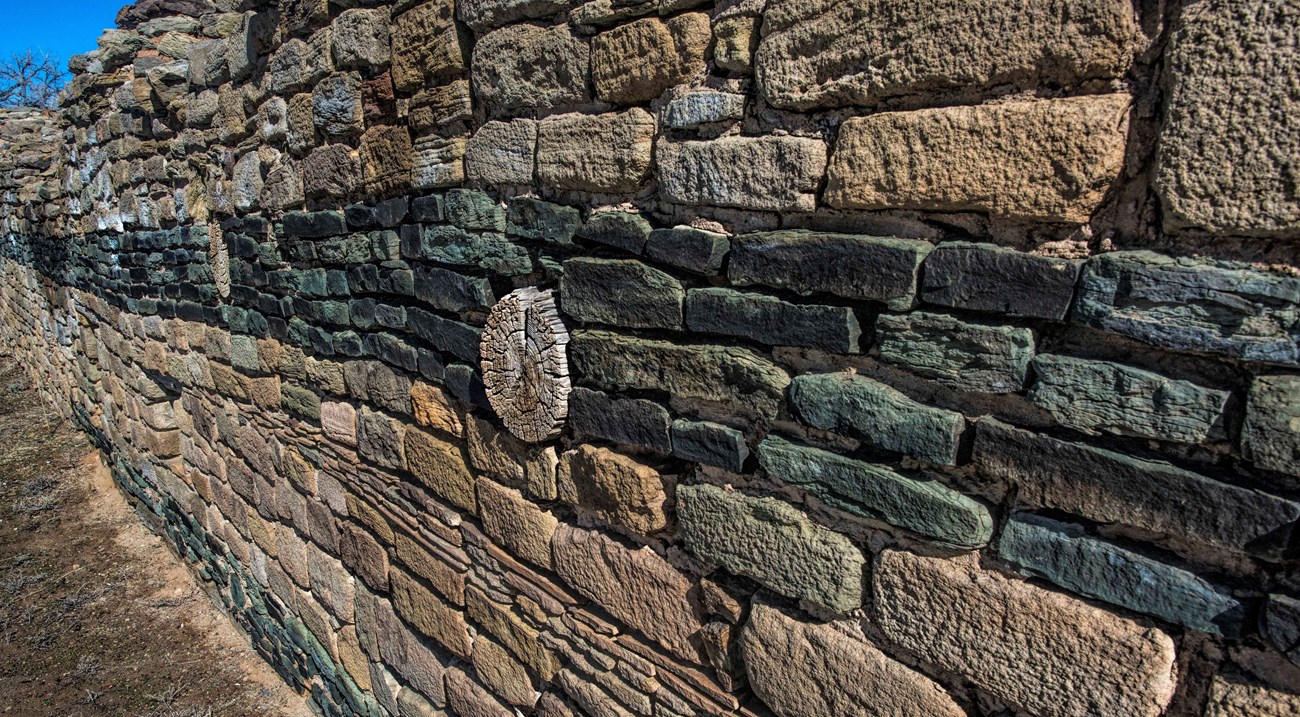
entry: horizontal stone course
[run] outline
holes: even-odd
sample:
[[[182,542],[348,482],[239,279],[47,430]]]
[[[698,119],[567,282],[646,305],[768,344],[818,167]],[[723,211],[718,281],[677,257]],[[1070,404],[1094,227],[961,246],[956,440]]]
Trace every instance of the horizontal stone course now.
[[[1034,335],[1031,329],[963,321],[949,315],[918,312],[905,315],[880,314],[876,323],[876,338],[880,358],[955,390],[1001,394],[1018,392],[1023,388],[1035,347]]]
[[[926,258],[921,296],[923,302],[959,309],[997,313],[1023,317],[1062,320],[1066,318],[1074,296],[1074,290],[1083,262],[1036,255],[994,245],[969,242],[946,242],[937,246]]]
[[[826,146],[820,139],[775,136],[749,137],[733,136],[706,142],[659,140],[656,145],[656,175],[664,198],[671,202],[694,206],[715,206],[767,211],[812,211],[816,205],[816,192],[826,168]]]
[[[838,353],[858,353],[861,330],[852,310],[846,307],[820,306],[789,303],[774,297],[722,288],[705,288],[687,290],[685,304],[685,325],[692,331],[741,337],[772,345],[807,346]]]
[[[590,258],[575,258],[564,263],[565,272],[560,285],[561,304],[564,312],[579,321],[601,323],[632,328],[681,328],[685,292],[680,282],[672,276],[637,261]]]

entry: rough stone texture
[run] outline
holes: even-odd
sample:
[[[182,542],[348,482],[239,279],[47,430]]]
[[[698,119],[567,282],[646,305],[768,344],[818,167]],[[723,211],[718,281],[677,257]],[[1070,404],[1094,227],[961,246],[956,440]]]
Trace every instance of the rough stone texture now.
[[[1028,514],[1012,517],[1004,527],[998,546],[998,555],[1028,577],[1040,577],[1075,593],[1115,604],[1197,630],[1236,637],[1240,632],[1246,608],[1236,599],[1185,570],[1161,563],[1140,554],[1086,535],[1082,527]]]
[[[1168,348],[1213,353],[1249,360],[1300,366],[1300,326],[1294,320],[1300,298],[1300,279],[1225,263],[1164,256],[1146,250],[1100,254],[1086,263],[1074,308],[1074,321]]]
[[[558,520],[550,513],[523,498],[519,491],[503,486],[484,478],[478,478],[477,483],[477,494],[484,531],[512,554],[545,568],[552,569],[551,544],[552,538],[558,526]]]
[[[651,449],[666,454],[672,452],[672,444],[669,431],[672,420],[667,411],[657,403],[640,399],[619,399],[604,393],[574,386],[570,395],[568,421],[575,433]]]
[[[389,12],[385,9],[366,9],[355,8],[342,11],[332,24],[331,41],[333,59],[337,67],[345,69],[360,69],[388,64],[390,57]]]
[[[709,17],[703,13],[686,13],[665,21],[655,18],[641,19],[599,34],[594,38],[591,53],[592,79],[598,99],[615,104],[644,102],[657,98],[666,89],[704,71],[706,51],[710,40]]]
[[[617,211],[601,211],[592,213],[576,233],[579,237],[637,254],[642,252],[652,230],[650,223],[641,215],[629,212]]]
[[[1258,492],[1222,483],[1164,463],[1133,458],[1113,451],[1064,441],[1017,429],[985,416],[977,422],[973,458],[987,477],[1008,481],[1019,487],[1018,500],[1026,505],[1056,509],[1099,522],[1124,524],[1193,541],[1275,556],[1289,540],[1300,514],[1300,504]]]
[[[566,9],[575,4],[575,0],[461,0],[457,5],[457,17],[477,31],[524,19],[543,18]]]
[[[587,444],[562,455],[557,479],[560,498],[606,523],[626,529],[640,535],[651,535],[667,527],[669,520],[665,507],[666,500],[664,480],[658,471],[623,454]]]
[[[1295,158],[1300,154],[1300,120],[1292,110],[1296,99],[1294,84],[1276,82],[1278,77],[1295,77],[1300,71],[1300,8],[1293,3],[1262,5],[1214,0],[1185,7],[1173,32],[1167,53],[1170,84],[1158,150],[1156,183],[1162,199],[1164,229],[1174,232],[1196,229],[1241,236],[1300,237],[1300,197],[1295,190],[1298,169]]]
[[[633,328],[681,328],[685,292],[680,282],[671,276],[637,261],[588,258],[578,258],[565,262],[560,294],[564,313],[580,321],[609,324]]]
[[[425,431],[409,427],[405,434],[406,469],[410,471],[421,484],[440,497],[471,512],[475,511],[476,506],[474,478],[467,467],[461,449],[456,445]]]
[[[1027,396],[1031,402],[1049,412],[1061,424],[1089,434],[1103,433],[1139,436],[1164,440],[1193,443],[1222,438],[1224,411],[1229,395],[1226,391],[1207,389],[1187,381],[1173,380],[1156,373],[1121,364],[1040,353],[1033,361],[1036,379]]]
[[[532,184],[535,166],[535,151],[537,139],[537,122],[525,119],[515,119],[508,122],[491,121],[483,125],[467,142],[465,154],[465,173],[470,181],[487,185],[508,184]]]
[[[465,72],[466,67],[465,56],[453,16],[454,4],[452,0],[429,0],[394,17],[391,30],[392,77],[395,88],[402,92],[412,92],[429,80]]]
[[[410,169],[410,182],[412,186],[423,189],[456,186],[465,180],[463,159],[466,145],[465,140],[458,138],[446,139],[435,137],[426,137],[415,142],[413,148],[414,156],[407,162]]]
[[[685,311],[686,324],[691,331],[742,337],[773,345],[814,347],[837,353],[858,353],[861,330],[854,313],[847,307],[817,306],[791,303],[766,295],[740,292],[722,288],[689,289],[686,296]]]
[[[840,432],[858,439],[871,446],[908,455],[917,459],[943,465],[955,465],[960,438],[965,430],[965,421],[961,414],[917,403],[891,387],[869,378],[848,373],[829,373],[798,376],[791,383],[790,404],[801,421],[818,429]]]
[[[1278,594],[1273,594],[1268,596],[1260,622],[1260,633],[1271,645],[1294,663],[1300,665],[1300,599]]]
[[[1206,706],[1205,717],[1288,717],[1300,711],[1300,695],[1269,688],[1261,685],[1230,681],[1220,676],[1216,676],[1211,684],[1209,697]]]
[[[922,659],[968,676],[974,683],[1022,709],[1045,717],[1161,715],[1175,690],[1175,655],[1173,641],[1164,633],[1101,610],[1073,598],[1051,592],[980,569],[974,555],[951,559],[923,557],[892,549],[882,552],[876,563],[873,584],[874,614],[888,639]]]
[[[747,576],[787,597],[807,599],[836,612],[847,612],[860,606],[863,598],[863,555],[846,537],[815,524],[805,515],[787,503],[771,498],[759,498],[705,484],[679,486],[677,491],[680,528],[687,549],[700,559],[720,565],[732,573]]]
[[[679,419],[672,423],[672,453],[677,457],[738,472],[742,470],[749,453],[744,434],[732,428],[707,421],[691,421]]]
[[[1029,254],[993,245],[968,242],[947,242],[937,246],[926,258],[921,293],[922,302],[966,310],[1000,313],[1022,317],[1064,320],[1074,297],[1074,290],[1083,262]]]
[[[880,359],[903,366],[912,372],[955,390],[1002,394],[1019,392],[1023,388],[1035,345],[1033,332],[1029,329],[963,321],[950,315],[916,312],[905,315],[882,314],[877,318],[875,335]]]
[[[1024,220],[1050,222],[1087,222],[1121,171],[1125,154],[1130,98],[1126,95],[1105,95],[902,112],[891,112],[850,119],[841,126],[828,171],[826,202],[835,208],[870,209],[901,208],[940,211],[976,211]]]
[[[557,573],[582,594],[600,604],[614,616],[641,631],[679,657],[697,661],[696,634],[700,628],[695,600],[691,595],[692,584],[678,571],[648,548],[629,549],[598,533],[563,526],[556,532],[553,548]]]
[[[462,612],[406,574],[395,569],[391,575],[393,607],[398,614],[420,633],[431,638],[457,656],[468,658],[471,652],[471,640]]]
[[[809,491],[829,504],[841,509],[911,531],[947,545],[968,548],[980,547],[988,543],[993,531],[993,519],[984,506],[934,480],[922,481],[902,475],[887,466],[859,461],[818,449],[791,443],[775,436],[768,436],[758,446],[759,465],[771,476]]]
[[[773,416],[791,380],[786,373],[766,359],[748,350],[732,347],[689,345],[679,345],[671,342],[629,337],[602,331],[576,331],[573,335],[569,348],[573,371],[579,381],[609,391],[640,390],[666,390],[678,396],[718,403],[750,416]]]
[[[671,202],[696,206],[715,206],[768,211],[812,211],[816,204],[816,192],[826,168],[826,145],[819,139],[783,136],[746,137],[734,136],[705,142],[659,140],[656,151],[656,175],[664,198]]]
[[[1300,377],[1287,375],[1258,376],[1251,385],[1247,404],[1246,419],[1242,429],[1242,452],[1258,467],[1300,476]]]
[[[1118,0],[1017,0],[1007,3],[981,1],[946,4],[941,7],[923,7],[901,0],[782,0],[771,4],[763,17],[763,36],[754,59],[761,93],[775,107],[798,109],[855,105],[871,107],[895,97],[929,97],[985,92],[1004,85],[1027,89],[1042,85],[1073,86],[1090,79],[1121,78],[1132,60],[1139,33],[1132,7]]]
[[[539,123],[537,150],[537,176],[543,182],[555,188],[614,193],[635,191],[649,174],[652,161],[652,147],[655,130],[654,118],[646,111],[635,108],[622,113],[598,115],[567,115],[549,118]]]
[[[589,99],[587,81],[590,52],[586,41],[574,35],[566,25],[545,28],[524,24],[514,25],[490,32],[479,39],[474,48],[472,77],[476,93],[492,114],[497,115],[521,110],[540,112],[559,107],[584,103]]]
[[[651,231],[644,245],[645,255],[651,259],[678,267],[694,273],[711,276],[718,274],[730,247],[729,237],[725,234],[684,226],[680,226],[670,229],[660,229]]]
[[[672,129],[693,129],[705,125],[738,120],[743,117],[745,105],[745,95],[710,91],[690,92],[669,102],[665,108],[662,119],[665,126]]]
[[[846,624],[814,624],[794,619],[776,607],[756,602],[741,634],[740,651],[754,689],[764,703],[782,717],[861,714],[882,717],[962,717],[966,714],[937,683],[890,657]]]

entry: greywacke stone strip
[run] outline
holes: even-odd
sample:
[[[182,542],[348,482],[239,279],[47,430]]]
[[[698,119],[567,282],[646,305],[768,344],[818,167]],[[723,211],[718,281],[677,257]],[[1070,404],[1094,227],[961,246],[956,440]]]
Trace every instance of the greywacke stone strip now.
[[[913,373],[958,391],[993,393],[1015,393],[1023,388],[1035,345],[1034,334],[1031,329],[963,321],[951,316],[917,311],[906,315],[881,314],[876,321],[876,339],[880,358],[884,361],[902,366]]]
[[[922,302],[948,307],[1023,317],[1064,320],[1074,298],[1075,285],[1084,262],[1035,255],[990,244],[965,242],[946,242],[939,245],[927,256],[924,266],[921,295]]]

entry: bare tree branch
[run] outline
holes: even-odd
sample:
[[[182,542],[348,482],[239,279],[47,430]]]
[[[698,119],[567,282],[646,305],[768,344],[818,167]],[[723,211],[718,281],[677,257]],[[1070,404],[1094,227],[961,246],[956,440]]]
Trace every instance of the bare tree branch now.
[[[0,107],[27,107],[56,108],[59,93],[65,82],[65,75],[58,61],[44,53],[28,49],[21,53],[15,53],[7,60],[0,60]]]

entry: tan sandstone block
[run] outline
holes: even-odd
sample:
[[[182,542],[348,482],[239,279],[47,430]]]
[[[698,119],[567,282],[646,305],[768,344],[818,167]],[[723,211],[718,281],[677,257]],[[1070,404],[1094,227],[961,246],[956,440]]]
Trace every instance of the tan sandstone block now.
[[[571,114],[548,118],[538,124],[537,175],[542,182],[554,188],[596,192],[627,193],[636,191],[649,176],[652,160],[652,147],[655,134],[655,118],[640,107],[623,112],[594,115]]]
[[[885,113],[850,119],[841,126],[829,167],[826,203],[841,209],[910,209],[940,211],[977,211],[1021,220],[1086,223],[1122,169],[1125,151],[1130,97],[1118,94]]]
[[[466,590],[466,612],[475,625],[493,636],[499,641],[544,681],[549,681],[561,667],[560,660],[542,641],[540,631],[528,623],[509,607],[492,601],[483,591],[471,585]]]
[[[473,661],[476,674],[491,690],[500,695],[509,703],[521,707],[530,707],[536,703],[539,694],[535,689],[524,665],[507,650],[494,641],[481,635],[475,639]]]
[[[400,570],[392,570],[391,577],[393,606],[397,613],[422,634],[433,639],[458,656],[468,659],[472,650],[470,634],[462,612]]]
[[[711,34],[708,15],[704,13],[687,13],[666,21],[656,18],[645,18],[615,28],[596,36],[593,41],[591,58],[592,78],[598,98],[607,102],[630,104],[649,101],[659,97],[666,89],[704,71],[706,54]]]
[[[550,513],[524,498],[516,489],[504,487],[484,477],[477,480],[480,516],[485,532],[513,555],[548,569],[552,568],[551,540],[559,521]]]
[[[446,676],[447,701],[456,714],[465,717],[514,717],[514,712],[503,705],[491,694],[460,669],[452,668],[447,671]]]
[[[1169,704],[1175,689],[1175,654],[1173,641],[1167,634],[1075,599],[981,569],[975,554],[949,559],[924,557],[897,550],[885,550],[878,559],[873,587],[876,618],[888,639],[926,661],[959,674],[1023,710],[1046,717],[1156,717]]]
[[[410,93],[417,89],[429,79],[461,73],[465,70],[465,60],[453,16],[454,0],[430,0],[396,17],[391,28],[392,74],[395,87],[399,92]]]
[[[423,426],[438,429],[459,438],[463,436],[463,422],[452,398],[441,388],[422,381],[414,381],[411,390],[411,401],[416,422]]]
[[[475,512],[476,507],[474,479],[465,463],[464,456],[458,446],[417,428],[411,427],[405,431],[405,443],[406,467],[421,483],[435,494],[468,511]]]
[[[322,402],[321,407],[321,424],[323,432],[330,438],[349,446],[356,446],[356,410],[350,403]]]
[[[585,444],[562,455],[557,481],[560,499],[588,512],[600,520],[642,535],[650,535],[667,527],[669,521],[665,508],[666,499],[664,482],[658,471],[627,456],[605,448]]]
[[[757,695],[781,717],[810,717],[814,715],[870,714],[879,717],[962,717],[966,714],[936,682],[885,654],[863,636],[854,621],[821,624],[801,621],[770,605],[755,603],[741,636],[740,649],[749,677],[749,683]]]
[[[1293,717],[1300,714],[1300,695],[1288,693],[1262,686],[1229,681],[1220,676],[1216,676],[1211,686],[1210,695],[1206,706],[1205,717]]]
[[[599,533],[562,525],[556,532],[553,544],[556,572],[574,589],[600,605],[616,618],[639,630],[678,656],[688,660],[701,661],[696,635],[701,627],[696,601],[692,594],[693,583],[665,560],[648,548],[632,550]]]

